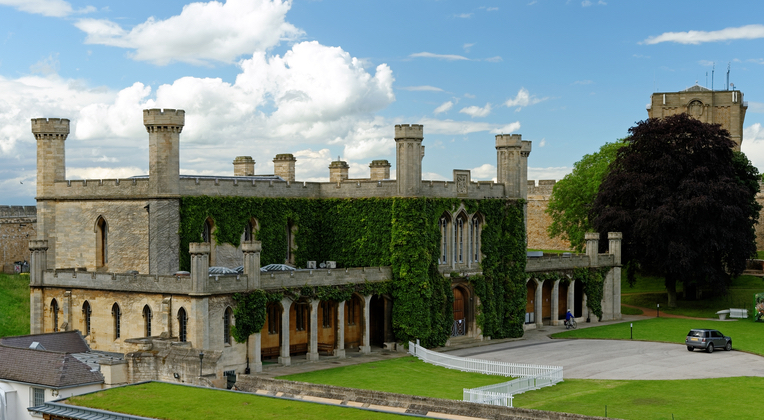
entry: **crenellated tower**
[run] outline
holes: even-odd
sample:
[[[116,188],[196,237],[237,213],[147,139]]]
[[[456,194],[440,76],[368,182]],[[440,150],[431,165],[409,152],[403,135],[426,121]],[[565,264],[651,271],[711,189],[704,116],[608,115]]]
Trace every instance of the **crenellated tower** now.
[[[531,151],[531,141],[523,141],[520,134],[512,134],[510,135],[496,135],[497,165],[497,182],[505,185],[505,196],[512,198],[520,198],[527,199],[527,163],[528,157]]]
[[[396,158],[396,169],[397,193],[402,196],[417,196],[421,193],[422,175],[422,161],[425,152],[425,148],[422,144],[423,138],[423,126],[416,124],[402,124],[395,126]]]

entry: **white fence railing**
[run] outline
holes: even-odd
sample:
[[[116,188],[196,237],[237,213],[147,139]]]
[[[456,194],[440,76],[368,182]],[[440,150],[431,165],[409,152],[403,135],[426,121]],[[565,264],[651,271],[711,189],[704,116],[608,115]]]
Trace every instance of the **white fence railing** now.
[[[520,364],[491,361],[453,356],[425,349],[418,344],[409,342],[409,353],[423,361],[435,365],[457,370],[519,378],[511,381],[472,389],[463,389],[463,400],[471,402],[512,407],[513,395],[553,385],[563,381],[563,368],[559,366]]]

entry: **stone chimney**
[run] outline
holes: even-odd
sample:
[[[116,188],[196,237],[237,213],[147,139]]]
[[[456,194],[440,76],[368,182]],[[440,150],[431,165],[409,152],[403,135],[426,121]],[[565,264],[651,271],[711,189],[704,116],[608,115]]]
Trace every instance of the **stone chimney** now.
[[[295,166],[296,158],[291,154],[277,154],[273,160],[274,166],[274,173],[278,176],[287,181],[291,182],[295,182]]]
[[[338,160],[331,162],[329,167],[330,173],[330,183],[336,183],[340,182],[349,178],[349,166],[346,161],[339,160],[338,156]]]
[[[391,164],[386,160],[373,160],[370,165],[370,179],[373,181],[377,181],[381,180],[390,179],[390,170]]]
[[[255,161],[249,156],[239,156],[234,159],[233,163],[234,167],[234,176],[255,176]]]

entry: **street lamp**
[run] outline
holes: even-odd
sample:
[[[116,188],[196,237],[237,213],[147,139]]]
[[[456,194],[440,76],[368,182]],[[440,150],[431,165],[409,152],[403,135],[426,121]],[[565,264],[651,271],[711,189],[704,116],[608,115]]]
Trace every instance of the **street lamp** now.
[[[659,313],[660,305],[661,304],[657,303],[657,317],[659,317]]]
[[[200,367],[200,371],[199,375],[201,378],[202,374],[202,370],[203,364],[204,353],[202,352],[199,353]]]

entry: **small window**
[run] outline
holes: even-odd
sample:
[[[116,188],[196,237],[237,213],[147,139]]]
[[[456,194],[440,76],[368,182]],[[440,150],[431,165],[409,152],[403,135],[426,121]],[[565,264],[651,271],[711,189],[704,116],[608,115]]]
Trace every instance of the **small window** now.
[[[229,307],[227,307],[224,313],[224,344],[231,344],[231,329],[232,313],[232,309]]]
[[[114,303],[112,309],[114,335],[115,340],[121,338],[121,312],[119,307],[117,303]]]
[[[179,332],[178,330],[179,337],[179,341],[183,342],[187,342],[187,324],[188,318],[186,312],[184,308],[180,308],[178,312],[178,320]]]
[[[447,264],[448,262],[447,253],[448,255],[448,220],[445,215],[440,218],[438,223],[441,236],[439,264]]]
[[[302,302],[295,304],[296,320],[296,331],[305,331],[307,322],[306,323],[307,308],[307,304]]]
[[[327,301],[321,301],[322,317],[322,328],[332,328],[332,310],[331,312],[332,307],[331,302]]]
[[[83,304],[82,308],[83,318],[84,324],[85,336],[89,336],[90,335],[91,325],[91,308],[89,302],[85,301]]]
[[[347,302],[348,308],[348,314],[347,325],[356,325],[360,305],[357,297],[354,296],[351,300]]]
[[[108,262],[108,226],[104,218],[99,216],[96,222],[96,267],[104,267]]]
[[[268,319],[268,334],[279,334],[279,323],[280,313],[278,304],[274,303],[270,303],[268,307],[268,311],[267,315]]]
[[[54,333],[59,331],[58,321],[58,317],[59,307],[56,299],[51,300],[51,315],[53,327],[52,329]]]
[[[202,241],[206,243],[211,243],[212,237],[213,224],[211,219],[208,219],[204,221],[202,236]]]
[[[144,327],[144,336],[149,338],[152,334],[151,327],[152,327],[151,322],[152,324],[152,312],[149,306],[145,305],[143,309]]]
[[[43,405],[45,401],[45,389],[41,388],[31,388],[30,397],[30,407],[37,407]]]

